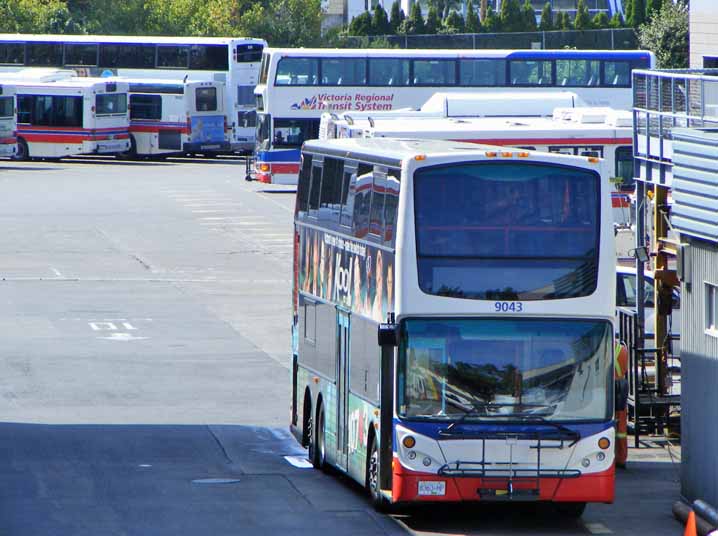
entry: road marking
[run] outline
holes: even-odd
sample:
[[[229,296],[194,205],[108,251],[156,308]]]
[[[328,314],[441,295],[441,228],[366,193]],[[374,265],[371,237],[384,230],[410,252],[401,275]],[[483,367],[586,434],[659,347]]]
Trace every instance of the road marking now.
[[[584,523],[585,528],[592,534],[598,534],[596,535],[607,534],[613,534],[613,531],[601,523]]]
[[[266,225],[266,223],[256,222],[246,222],[214,221],[208,221],[206,222],[200,222],[199,221],[200,225],[213,226],[257,226]]]
[[[64,278],[63,274],[57,269],[55,267],[51,267],[51,269],[56,276],[60,278]]]
[[[117,326],[113,322],[105,321],[98,322],[96,321],[91,321],[87,323],[93,331],[117,331]]]
[[[239,479],[225,478],[206,478],[204,479],[198,479],[192,480],[192,484],[228,484],[239,483],[240,481]]]
[[[98,337],[98,339],[110,340],[115,341],[121,341],[125,342],[139,340],[145,340],[150,337],[136,337],[130,333],[113,333],[107,337]]]
[[[312,463],[307,460],[305,456],[284,456],[284,459],[291,465],[298,468],[302,469],[311,468],[313,467]]]

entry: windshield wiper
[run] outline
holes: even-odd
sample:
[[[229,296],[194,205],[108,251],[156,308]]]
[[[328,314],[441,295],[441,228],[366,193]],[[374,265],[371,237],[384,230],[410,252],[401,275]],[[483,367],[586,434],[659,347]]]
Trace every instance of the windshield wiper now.
[[[580,432],[571,429],[559,423],[551,421],[540,415],[536,414],[514,414],[513,416],[523,420],[537,422],[554,428],[560,432],[568,436],[572,439],[572,443],[568,446],[572,446],[582,438]]]
[[[514,403],[500,403],[486,402],[478,403],[475,401],[471,401],[472,407],[464,412],[464,414],[457,420],[451,423],[442,433],[451,433],[458,426],[464,423],[468,417],[472,416],[472,415],[480,417],[510,417],[514,414],[494,414],[492,415],[488,412],[493,408],[515,407],[528,408],[550,408],[551,406],[540,404],[526,404],[522,403],[518,404]],[[483,411],[483,414],[478,413]]]

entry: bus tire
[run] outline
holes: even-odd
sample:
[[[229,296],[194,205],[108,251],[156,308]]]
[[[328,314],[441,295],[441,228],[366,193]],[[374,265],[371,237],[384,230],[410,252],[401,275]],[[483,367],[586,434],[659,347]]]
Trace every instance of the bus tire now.
[[[311,410],[311,395],[308,388],[305,392],[303,408],[302,435],[302,441],[301,443],[302,447],[309,448],[311,441],[311,429],[312,425]]]
[[[26,161],[30,159],[29,149],[26,141],[22,138],[17,138],[17,151],[14,157],[14,160],[22,161]]]
[[[322,403],[318,403],[318,408],[313,441],[314,447],[312,450],[311,460],[314,467],[323,471],[327,468],[326,459],[325,422],[325,416]]]
[[[116,158],[123,160],[136,160],[138,155],[137,154],[137,148],[136,141],[133,135],[131,133],[129,137],[130,141],[130,147],[127,151],[116,154]]]
[[[555,503],[555,507],[560,516],[567,518],[576,519],[580,518],[584,512],[586,507],[586,502],[564,502],[560,503]]]
[[[390,510],[390,506],[381,493],[379,487],[379,455],[377,442],[374,436],[371,436],[367,452],[366,468],[365,487],[369,494],[372,506],[379,512],[386,513]]]

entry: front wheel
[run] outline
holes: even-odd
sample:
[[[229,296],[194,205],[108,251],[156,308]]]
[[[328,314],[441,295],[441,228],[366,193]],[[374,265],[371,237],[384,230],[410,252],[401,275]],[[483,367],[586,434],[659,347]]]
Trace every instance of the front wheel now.
[[[379,512],[386,513],[389,509],[389,504],[381,494],[379,482],[379,453],[376,440],[372,439],[368,450],[369,454],[367,461],[365,487],[369,493],[371,502],[374,508]]]
[[[30,158],[28,146],[26,141],[21,138],[17,138],[17,151],[14,157],[15,160],[26,161]]]
[[[316,469],[325,470],[326,466],[325,428],[325,420],[323,408],[320,405],[316,426],[314,432],[314,437],[311,444],[314,448],[310,448],[311,458],[312,464]]]
[[[556,509],[561,516],[574,519],[581,517],[585,510],[586,506],[586,502],[566,502],[564,503],[555,503]]]

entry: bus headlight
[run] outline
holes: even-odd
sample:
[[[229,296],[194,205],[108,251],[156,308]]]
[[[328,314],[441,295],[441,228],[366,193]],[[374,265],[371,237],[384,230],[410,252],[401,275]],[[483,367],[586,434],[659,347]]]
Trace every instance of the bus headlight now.
[[[409,451],[407,455],[408,459],[411,460],[415,460],[417,455],[415,451]]]

